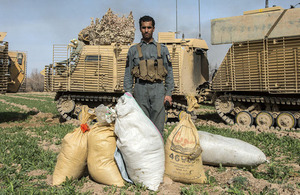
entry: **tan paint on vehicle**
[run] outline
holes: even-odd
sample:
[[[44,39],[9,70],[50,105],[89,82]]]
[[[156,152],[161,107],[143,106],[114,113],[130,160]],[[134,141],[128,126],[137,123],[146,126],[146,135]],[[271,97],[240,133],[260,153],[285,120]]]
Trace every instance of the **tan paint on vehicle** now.
[[[0,32],[0,93],[12,92],[16,92],[20,89],[22,85],[25,87],[26,69],[26,63],[27,56],[25,52],[13,51],[9,51],[8,46],[9,46],[8,42],[4,41],[3,40],[7,33],[5,32]]]
[[[111,97],[117,97],[124,93],[123,86],[124,75],[128,50],[131,45],[121,45],[114,43],[110,45],[84,45],[77,60],[71,63],[65,63],[70,55],[70,51],[67,50],[67,46],[58,45],[54,45],[54,51],[53,62],[54,66],[50,65],[45,67],[45,91],[52,91],[61,94],[66,92],[70,94],[79,93],[83,96],[88,93],[100,96],[108,95]],[[175,39],[175,33],[159,33],[158,42],[166,45],[170,53],[170,56],[173,68],[173,72],[175,87],[173,94],[176,101],[185,102],[185,95],[190,94],[197,95],[196,88],[208,80],[208,64],[206,56],[207,45],[204,40],[196,39]],[[65,61],[59,57],[63,47],[65,50]],[[79,100],[75,103],[78,103],[82,100]],[[70,110],[66,108],[65,110]]]
[[[10,60],[9,71],[10,77],[9,75],[8,86],[7,92],[17,92],[20,88],[23,83],[24,83],[26,76],[26,63],[27,56],[25,52],[11,51],[9,51],[8,53]]]

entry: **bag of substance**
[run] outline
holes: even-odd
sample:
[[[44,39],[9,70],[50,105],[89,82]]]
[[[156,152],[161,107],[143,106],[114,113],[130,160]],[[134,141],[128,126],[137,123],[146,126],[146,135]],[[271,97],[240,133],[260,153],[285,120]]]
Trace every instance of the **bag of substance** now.
[[[166,157],[165,164],[165,174],[169,177],[175,181],[186,183],[205,183],[207,179],[204,172],[201,155],[202,151],[200,146],[198,133],[196,128],[194,124],[191,119],[191,114],[184,113],[182,118],[178,124],[171,133],[167,139],[165,147],[165,153]],[[197,104],[192,97],[188,97],[188,103],[189,107],[188,111],[192,111]]]
[[[200,142],[201,147],[203,150],[202,156],[203,164],[213,165],[217,165],[221,164],[227,166],[256,166],[263,163],[267,161],[265,154],[258,148],[248,143],[241,140],[222,136],[202,131],[198,131]]]
[[[164,147],[163,140],[159,131],[151,121],[144,113],[130,93],[126,93],[120,97],[115,108],[117,116],[115,126],[115,132],[118,138],[117,141],[117,146],[122,153],[128,174],[131,180],[135,183],[142,183],[151,190],[156,191],[163,180],[164,168]]]
[[[130,180],[130,179],[127,172],[124,160],[122,155],[119,149],[118,150],[117,146],[114,154],[114,158],[115,160],[122,177],[126,182],[133,184],[132,180]]]
[[[103,123],[109,124],[115,121],[116,115],[115,110],[111,108],[107,108],[109,107],[103,105],[103,104],[99,105],[95,110],[95,114],[98,122]]]
[[[116,136],[114,132],[114,124],[103,123],[97,122],[91,129],[88,136],[88,156],[87,161],[89,174],[96,182],[108,185],[115,185],[119,187],[124,186],[124,182],[121,175],[117,165],[114,159],[114,155],[116,148]]]
[[[58,156],[57,161],[53,175],[53,185],[59,185],[65,181],[67,177],[70,179],[76,179],[82,176],[86,167],[87,157],[87,139],[88,135],[89,127],[87,123],[89,119],[94,116],[88,112],[89,108],[86,106],[82,106],[81,122],[81,126],[77,128],[72,132],[67,134],[62,141],[62,145],[60,153]]]

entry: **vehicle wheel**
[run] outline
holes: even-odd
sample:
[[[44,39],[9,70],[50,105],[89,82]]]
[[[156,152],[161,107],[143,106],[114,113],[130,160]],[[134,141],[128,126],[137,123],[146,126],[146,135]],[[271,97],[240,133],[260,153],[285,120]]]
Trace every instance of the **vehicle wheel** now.
[[[274,119],[273,117],[269,112],[265,111],[261,111],[257,116],[255,122],[256,120],[256,124],[259,126],[266,127],[270,127],[274,125]]]
[[[57,108],[61,115],[63,115],[63,114],[72,112],[75,107],[75,102],[73,100],[69,99],[60,99],[58,102]]]
[[[296,124],[296,120],[293,114],[289,112],[281,112],[278,116],[276,120],[277,125],[282,129],[289,129],[294,128]]]
[[[215,102],[216,109],[217,107],[222,113],[227,114],[231,112],[234,108],[234,105],[232,101],[227,100],[223,100],[219,98],[217,98]]]
[[[240,125],[247,126],[251,126],[253,123],[253,118],[251,114],[247,111],[243,111],[239,112],[236,116],[236,123]]]

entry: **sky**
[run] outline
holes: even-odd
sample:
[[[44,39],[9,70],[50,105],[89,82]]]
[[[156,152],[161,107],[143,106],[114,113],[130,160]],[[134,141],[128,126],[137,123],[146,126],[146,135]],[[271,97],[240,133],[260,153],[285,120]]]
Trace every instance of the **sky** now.
[[[135,21],[136,30],[134,43],[140,42],[141,36],[139,30],[138,21],[141,16],[148,15],[152,16],[156,22],[154,37],[157,41],[157,32],[176,32],[176,0],[0,0],[0,32],[7,32],[7,36],[3,40],[9,42],[9,50],[19,51],[23,51],[27,52],[27,74],[31,74],[34,71],[40,71],[44,69],[44,66],[52,63],[53,44],[69,44],[72,39],[77,37],[79,32],[89,25],[92,17],[101,19],[110,7],[115,14],[128,16],[131,10]],[[212,19],[242,15],[244,11],[265,8],[265,0],[200,0],[200,8],[201,38],[205,40],[209,47],[208,56],[209,62],[211,67],[216,67],[220,65],[230,45],[210,45],[210,22]],[[199,23],[198,0],[177,0],[177,24],[179,33],[178,38],[184,33],[185,38],[198,38],[199,30]],[[290,5],[296,5],[300,0],[269,0],[269,7],[276,5],[286,9],[290,8]]]

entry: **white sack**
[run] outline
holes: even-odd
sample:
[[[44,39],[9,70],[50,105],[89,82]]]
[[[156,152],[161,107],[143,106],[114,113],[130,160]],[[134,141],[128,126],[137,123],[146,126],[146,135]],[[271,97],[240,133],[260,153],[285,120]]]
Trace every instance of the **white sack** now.
[[[165,158],[164,153],[164,148],[163,139],[158,130],[148,117],[144,113],[130,93],[126,93],[120,97],[115,108],[117,116],[115,124],[115,133],[118,137],[117,141],[117,145],[123,156],[128,174],[131,180],[135,183],[142,183],[151,190],[156,191],[163,180]]]
[[[208,132],[198,131],[200,141],[200,145],[203,151],[202,156],[203,164],[214,165],[218,165],[220,164],[230,166],[255,166],[266,162],[266,157],[264,153],[258,148],[252,145],[241,140],[226,137],[209,133]]]

